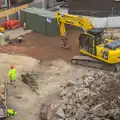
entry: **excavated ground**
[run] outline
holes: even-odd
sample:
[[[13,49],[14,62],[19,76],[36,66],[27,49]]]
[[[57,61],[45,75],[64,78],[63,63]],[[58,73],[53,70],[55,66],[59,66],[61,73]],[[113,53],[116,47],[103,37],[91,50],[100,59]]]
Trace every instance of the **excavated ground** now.
[[[25,41],[20,45],[13,45],[1,46],[0,49],[0,53],[7,53],[7,54],[7,55],[0,54],[0,69],[1,79],[4,83],[4,81],[8,81],[9,83],[8,72],[10,64],[15,66],[17,70],[18,76],[16,83],[16,89],[12,86],[8,85],[8,107],[16,110],[18,114],[16,115],[18,116],[11,117],[6,119],[9,120],[34,120],[39,120],[40,107],[41,103],[46,102],[56,103],[57,101],[57,95],[58,95],[60,91],[62,86],[69,80],[73,78],[74,79],[79,78],[84,72],[89,70],[80,67],[74,66],[64,61],[69,61],[69,59],[73,56],[77,54],[79,54],[78,41],[79,31],[77,32],[73,32],[73,30],[68,31],[70,35],[68,38],[69,44],[73,46],[71,48],[67,50],[63,50],[60,45],[61,45],[61,41],[59,37],[51,37],[40,35],[42,34],[32,32],[25,35]],[[39,89],[40,95],[38,96],[26,85],[21,81],[21,79],[20,74],[25,72],[23,71],[33,71],[37,76],[38,87]],[[22,56],[22,55],[27,56],[34,57],[32,58],[27,58]],[[36,63],[36,60],[40,60],[40,64]],[[12,54],[12,56],[8,55],[9,54]]]
[[[68,60],[73,56],[77,54],[79,54],[78,42],[79,34],[79,30],[75,30],[71,29],[68,32],[68,42],[71,46],[71,48],[67,50],[62,49],[61,46],[61,38],[59,37],[51,37],[42,35],[38,33],[32,32],[25,35],[25,41],[20,45],[16,45],[0,47],[0,52],[4,53],[17,54],[22,54],[33,57],[40,60],[49,60],[59,58],[64,60]],[[19,32],[18,30],[17,32]]]
[[[46,100],[47,98],[47,102],[56,103],[57,98],[56,97],[64,84],[68,81],[71,80],[79,79],[83,74],[84,73],[92,69],[78,66],[72,66],[72,65],[68,63],[69,59],[73,56],[79,54],[78,40],[79,34],[79,30],[75,30],[71,29],[68,32],[68,42],[71,46],[71,48],[67,50],[63,50],[60,45],[61,43],[60,37],[51,37],[40,35],[42,34],[32,32],[25,35],[25,40],[21,45],[17,45],[5,46],[0,47],[0,53],[4,53],[13,54],[13,56],[9,55],[0,55],[0,68],[1,80],[3,81],[7,81],[9,80],[7,74],[8,76],[9,65],[14,64],[18,72],[18,78],[16,84],[17,88],[16,89],[11,86],[8,87],[8,107],[11,108],[15,109],[18,113],[18,115],[14,117],[8,118],[8,120],[34,120],[39,120],[40,104]],[[21,73],[25,72],[23,71],[32,71],[36,74],[37,74],[38,79],[37,79],[40,95],[38,96],[34,93],[31,90],[28,86],[21,82],[20,72]],[[34,58],[27,58],[20,56],[22,55],[33,57]],[[40,60],[40,63],[38,64],[35,59]],[[16,57],[16,54],[20,55]]]

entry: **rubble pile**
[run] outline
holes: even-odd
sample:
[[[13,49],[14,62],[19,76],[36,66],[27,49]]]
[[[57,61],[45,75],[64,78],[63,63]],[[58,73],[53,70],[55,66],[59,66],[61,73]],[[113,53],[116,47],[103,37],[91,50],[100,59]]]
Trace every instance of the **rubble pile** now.
[[[19,43],[19,44],[23,42],[24,40],[24,35],[20,35],[19,37],[12,39],[14,38],[11,39],[9,35],[5,35],[7,36],[4,36],[4,40],[9,44],[15,44]]]
[[[0,105],[4,103],[5,99],[5,85],[3,84],[1,85],[0,86]]]
[[[120,39],[120,37],[116,34],[112,32],[111,33],[107,33],[103,34],[102,39],[109,39],[116,40]]]
[[[88,120],[120,120],[120,78],[120,74],[100,72],[89,72],[82,77],[82,79],[76,79],[76,81],[69,81],[69,82],[64,88],[60,95],[61,99],[61,107],[64,112],[65,116],[66,117],[60,120],[65,120]]]

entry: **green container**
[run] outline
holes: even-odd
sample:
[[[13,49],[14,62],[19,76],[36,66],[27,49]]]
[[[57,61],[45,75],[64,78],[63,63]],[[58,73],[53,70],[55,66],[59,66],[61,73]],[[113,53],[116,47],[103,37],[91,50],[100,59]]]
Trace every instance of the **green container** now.
[[[47,20],[47,35],[50,36],[58,36],[60,34],[58,24],[56,18],[46,18],[51,20],[51,22],[49,22]]]
[[[25,21],[26,19],[26,24],[28,28],[32,30],[32,31],[39,32],[42,34],[46,35],[46,26],[45,17],[40,16],[36,14],[29,13],[25,13],[25,19],[26,17]]]
[[[39,32],[44,35],[53,36],[58,36],[59,34],[59,29],[56,19],[55,14],[56,14],[55,12],[51,12],[43,9],[36,8],[32,7],[34,8],[28,8],[22,11],[21,12],[21,18],[20,20],[22,25],[25,22],[28,28],[32,30],[32,31]]]

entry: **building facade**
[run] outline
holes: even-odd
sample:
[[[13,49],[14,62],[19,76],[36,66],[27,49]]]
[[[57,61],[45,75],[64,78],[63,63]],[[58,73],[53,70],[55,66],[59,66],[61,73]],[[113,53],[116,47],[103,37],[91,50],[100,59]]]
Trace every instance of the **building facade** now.
[[[21,5],[35,1],[33,0],[0,0],[0,8],[2,9],[3,8],[7,8],[5,7],[9,8]]]
[[[0,3],[0,8],[7,7],[7,0],[1,0]]]
[[[68,3],[69,13],[74,14],[84,15],[91,16],[99,17],[114,16],[119,16],[120,14],[120,0],[68,0]]]
[[[33,2],[33,0],[0,0],[0,24],[1,24],[6,21],[9,20],[13,20],[11,19],[18,20],[20,19],[20,10],[25,9],[23,8],[28,8],[28,3]]]

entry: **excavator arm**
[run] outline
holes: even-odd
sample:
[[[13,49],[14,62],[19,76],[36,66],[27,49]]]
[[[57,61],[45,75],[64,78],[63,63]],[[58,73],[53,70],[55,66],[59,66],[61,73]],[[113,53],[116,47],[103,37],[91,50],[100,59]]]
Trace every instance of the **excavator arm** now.
[[[60,33],[63,41],[63,47],[66,48],[68,47],[67,42],[67,38],[65,24],[66,24],[82,28],[82,30],[85,32],[83,33],[87,33],[88,30],[91,30],[95,28],[94,26],[88,18],[87,17],[72,15],[68,14],[62,15],[58,12],[56,14],[56,18],[60,29]]]

